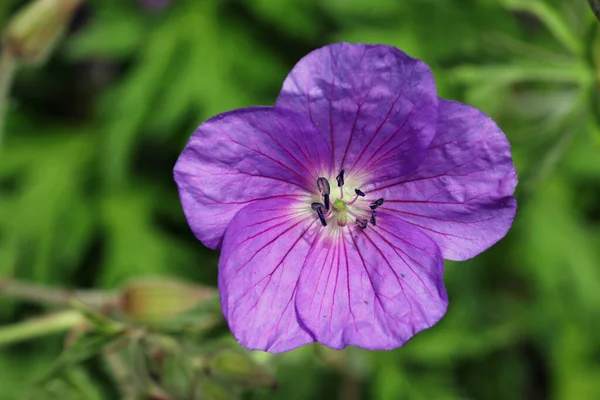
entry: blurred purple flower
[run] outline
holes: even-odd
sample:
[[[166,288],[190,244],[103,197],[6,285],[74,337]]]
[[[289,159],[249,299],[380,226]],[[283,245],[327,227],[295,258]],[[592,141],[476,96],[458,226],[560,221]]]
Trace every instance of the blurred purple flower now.
[[[163,9],[173,0],[138,0],[144,8],[154,11],[158,11]]]
[[[174,173],[186,218],[197,237],[208,247],[221,250],[219,285],[223,312],[236,339],[245,347],[280,353],[314,341],[338,349],[351,344],[368,349],[391,349],[402,345],[416,333],[438,323],[447,309],[447,295],[443,285],[443,258],[462,261],[478,254],[501,239],[511,226],[517,208],[513,194],[517,180],[508,141],[497,125],[480,111],[461,103],[438,99],[432,73],[425,64],[390,46],[339,43],[319,49],[303,58],[287,76],[275,107],[252,107],[221,114],[200,125],[177,162]]]

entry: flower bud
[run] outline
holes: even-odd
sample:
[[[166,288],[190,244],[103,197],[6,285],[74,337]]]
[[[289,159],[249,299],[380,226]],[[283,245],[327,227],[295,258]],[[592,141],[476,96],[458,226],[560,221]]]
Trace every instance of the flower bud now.
[[[211,373],[215,376],[221,378],[224,382],[228,382],[245,387],[276,387],[277,383],[274,377],[262,367],[243,354],[239,352],[229,349],[225,349],[216,354],[210,361],[208,366]]]
[[[147,324],[161,324],[171,320],[178,315],[196,306],[200,303],[216,296],[216,289],[192,285],[178,280],[166,278],[147,278],[132,282],[124,288],[121,303],[122,310],[126,317],[135,322]]]
[[[17,60],[32,63],[39,63],[44,61],[50,53],[67,27],[72,16],[83,0],[34,0],[16,14],[9,23],[4,33],[3,43]]]

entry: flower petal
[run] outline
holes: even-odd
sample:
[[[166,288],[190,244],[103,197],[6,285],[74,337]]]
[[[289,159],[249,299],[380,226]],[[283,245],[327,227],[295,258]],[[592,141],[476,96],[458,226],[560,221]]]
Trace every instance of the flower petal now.
[[[239,211],[231,222],[225,234],[219,268],[219,287],[222,309],[234,336],[246,348],[263,350],[271,352],[283,352],[314,341],[312,335],[304,329],[298,321],[294,305],[298,280],[304,260],[319,230],[316,214],[309,212],[310,208],[293,198],[278,198],[254,202]]]
[[[437,242],[445,258],[460,261],[473,257],[493,245],[505,235],[512,224],[517,206],[513,194],[518,180],[511,156],[509,144],[504,134],[492,120],[480,111],[468,105],[440,99],[438,131],[427,152],[425,159],[415,172],[397,179],[379,184],[377,188],[367,188],[373,195],[385,198],[385,208],[393,211],[405,220],[420,228]]]
[[[443,263],[438,246],[424,233],[392,214],[381,212],[378,216],[377,226],[361,229],[357,226],[337,231],[337,235],[321,237],[312,248],[303,267],[296,299],[296,307],[299,317],[319,342],[336,349],[352,345],[374,350],[389,349],[401,346],[416,333],[436,324],[446,312],[447,297],[443,282]]]
[[[358,176],[364,183],[373,182],[385,177],[406,173],[418,165],[435,133],[437,118],[437,99],[435,83],[431,72],[427,65],[391,46],[338,43],[315,50],[298,62],[286,79],[276,105],[303,113],[328,137],[331,143],[335,172],[346,169],[346,174]]]
[[[301,195],[316,191],[316,179],[330,169],[331,164],[329,144],[323,135],[303,116],[294,112],[270,107],[253,107],[232,111],[215,117],[202,124],[193,135],[175,165],[174,176],[178,186],[183,209],[191,228],[197,237],[209,248],[219,249],[224,232],[235,213],[252,201],[279,196]]]

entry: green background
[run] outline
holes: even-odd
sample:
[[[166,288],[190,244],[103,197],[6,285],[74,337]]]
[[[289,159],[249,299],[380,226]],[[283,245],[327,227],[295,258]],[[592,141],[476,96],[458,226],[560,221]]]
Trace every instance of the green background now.
[[[172,166],[195,127],[214,114],[243,106],[273,104],[287,72],[306,52],[329,43],[339,41],[391,44],[424,61],[433,69],[440,97],[462,101],[482,109],[498,122],[511,142],[519,179],[516,195],[520,205],[513,228],[500,243],[474,259],[461,263],[447,262],[445,276],[450,302],[447,315],[437,326],[418,335],[401,349],[388,352],[370,352],[355,348],[336,353],[313,345],[282,355],[252,354],[253,360],[277,376],[278,390],[261,389],[244,393],[247,399],[600,399],[600,131],[599,124],[600,30],[585,0],[174,0],[162,12],[150,12],[132,0],[91,0],[78,12],[67,34],[45,65],[20,67],[13,85],[5,138],[0,154],[0,276],[66,288],[112,289],[143,276],[166,275],[209,286],[216,286],[218,254],[202,247],[187,227],[172,178]],[[25,399],[63,349],[63,334],[0,347],[0,399]],[[70,366],[64,374],[65,385],[30,398],[85,399],[121,398],[104,360],[96,356]],[[46,312],[45,306],[0,296],[0,328]],[[0,27],[25,1],[4,0],[0,1]]]

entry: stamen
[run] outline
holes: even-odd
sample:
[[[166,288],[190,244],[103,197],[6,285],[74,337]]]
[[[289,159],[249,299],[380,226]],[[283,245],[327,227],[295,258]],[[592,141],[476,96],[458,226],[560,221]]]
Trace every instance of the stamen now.
[[[384,200],[385,199],[381,198],[371,203],[369,207],[372,209],[370,210],[374,210],[381,206],[384,202]]]
[[[329,194],[330,196],[330,185],[327,179],[323,177],[321,177],[317,179],[317,185],[321,195],[323,196],[324,201],[324,205],[327,211],[330,207]]]
[[[330,187],[329,183],[327,179],[323,177],[321,177],[317,179],[317,185],[321,195],[329,195],[330,193]]]
[[[337,183],[339,187],[342,187],[344,184],[344,170],[342,169],[340,173],[336,176]]]
[[[358,218],[356,220],[356,224],[360,227],[358,228],[365,229],[367,226],[367,221],[366,219]]]
[[[352,201],[347,204],[350,205],[351,205],[355,203],[359,197],[363,197],[366,195],[359,189],[355,189],[356,196]]]
[[[376,211],[372,211],[372,214],[370,219],[370,223],[374,226],[376,226]]]
[[[321,203],[317,202],[313,202],[311,205],[311,208],[315,211],[319,209],[326,208],[324,207],[326,206]]]
[[[327,226],[327,223],[325,217],[323,213],[322,208],[319,208],[316,210],[321,223],[322,223],[322,226]]]

